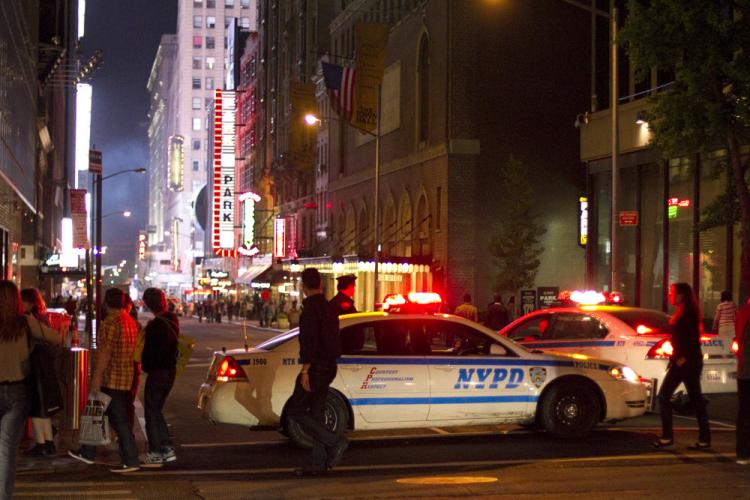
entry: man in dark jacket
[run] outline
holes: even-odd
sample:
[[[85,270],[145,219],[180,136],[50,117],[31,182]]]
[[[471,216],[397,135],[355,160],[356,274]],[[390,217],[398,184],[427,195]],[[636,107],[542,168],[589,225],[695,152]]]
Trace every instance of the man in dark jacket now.
[[[331,299],[330,303],[338,315],[349,314],[357,312],[353,299],[355,293],[356,281],[356,276],[352,275],[337,276],[337,287],[338,293]]]
[[[485,324],[487,327],[495,331],[498,331],[505,327],[509,322],[509,316],[508,311],[502,300],[502,296],[497,293],[494,297],[494,301],[488,305],[488,309]]]
[[[141,458],[141,467],[162,467],[165,463],[176,461],[176,457],[162,411],[167,398],[173,386],[175,379],[178,347],[179,321],[176,315],[168,310],[166,297],[162,289],[150,288],[144,291],[143,301],[155,316],[145,327],[145,340],[142,356],[142,370],[148,374],[144,392],[144,411],[146,423],[146,432],[150,451]]]
[[[339,429],[335,432],[328,429],[324,423],[323,414],[330,384],[334,380],[337,370],[337,359],[341,354],[338,318],[336,313],[326,300],[322,292],[320,273],[314,268],[307,268],[301,273],[302,287],[305,298],[300,319],[299,335],[301,371],[296,381],[294,392],[288,403],[288,417],[296,421],[299,425],[314,440],[310,464],[294,472],[299,476],[318,475],[338,465],[349,441],[343,434],[343,429]]]

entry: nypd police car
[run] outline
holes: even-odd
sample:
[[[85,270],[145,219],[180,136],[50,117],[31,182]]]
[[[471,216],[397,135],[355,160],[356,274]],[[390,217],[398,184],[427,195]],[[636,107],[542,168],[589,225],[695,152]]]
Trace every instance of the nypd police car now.
[[[356,429],[382,429],[510,423],[540,425],[553,435],[572,438],[586,436],[600,421],[616,421],[641,415],[646,411],[647,391],[639,376],[625,365],[578,354],[570,356],[545,354],[529,350],[478,324],[453,315],[415,313],[372,312],[340,316],[340,328],[343,354],[338,362],[338,373],[331,386],[325,411],[326,425],[338,432]],[[256,428],[278,427],[300,446],[309,445],[309,439],[286,415],[286,407],[300,369],[298,329],[293,329],[247,350],[239,349],[216,353],[198,396],[198,406],[210,421]]]
[[[574,354],[605,358],[629,366],[641,376],[651,381],[649,408],[655,404],[655,395],[665,375],[672,348],[668,315],[660,311],[641,308],[594,304],[591,302],[606,302],[605,297],[595,292],[586,292],[581,294],[571,294],[576,300],[567,300],[568,307],[555,307],[535,311],[520,318],[501,330],[500,334],[516,341],[530,349],[547,352]],[[732,352],[732,339],[724,339],[716,335],[705,333],[701,335],[704,364],[701,381],[703,394],[736,392],[736,360]],[[682,385],[678,390],[678,400],[685,389]]]

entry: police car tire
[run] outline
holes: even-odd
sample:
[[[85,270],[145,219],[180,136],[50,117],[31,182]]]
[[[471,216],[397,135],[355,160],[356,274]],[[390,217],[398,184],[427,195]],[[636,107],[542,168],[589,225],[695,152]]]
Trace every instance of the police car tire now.
[[[338,435],[342,435],[349,426],[349,412],[347,407],[341,396],[333,390],[329,390],[326,402],[326,411],[330,411],[332,416],[334,416],[334,422],[335,428],[333,429]],[[291,442],[298,447],[304,449],[312,449],[312,439],[297,423],[285,417],[284,426],[284,433],[289,437]]]
[[[592,432],[598,423],[601,410],[601,404],[594,388],[590,384],[572,381],[562,381],[552,386],[545,395],[541,407],[541,420],[545,430],[555,437],[566,439],[573,439],[585,437]],[[579,414],[566,416],[568,411],[575,411]]]

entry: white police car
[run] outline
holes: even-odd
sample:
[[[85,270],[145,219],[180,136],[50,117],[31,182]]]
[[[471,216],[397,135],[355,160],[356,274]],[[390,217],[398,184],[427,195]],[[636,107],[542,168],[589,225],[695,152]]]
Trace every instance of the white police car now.
[[[641,415],[646,411],[647,389],[636,373],[626,366],[581,355],[565,356],[534,353],[480,325],[452,315],[372,312],[340,316],[343,355],[339,360],[338,374],[331,387],[325,412],[327,425],[341,432],[353,429],[383,429],[506,423],[539,424],[552,434],[562,437],[581,437],[591,432],[599,421],[615,421]],[[310,441],[300,429],[285,418],[285,408],[300,370],[298,330],[293,328],[247,351],[242,349],[216,353],[198,397],[198,406],[211,422],[234,424],[250,427],[280,427],[295,443],[305,446]]]
[[[535,311],[520,318],[501,330],[500,334],[520,343],[529,349],[557,353],[580,354],[608,359],[630,366],[641,376],[651,381],[649,408],[654,408],[655,395],[665,375],[672,348],[668,315],[660,311],[631,307],[603,305],[572,305],[568,307],[556,307]],[[712,334],[702,334],[701,338],[704,357],[704,367],[701,380],[702,389],[705,394],[736,392],[736,360],[733,355],[731,342]],[[684,386],[678,389],[678,399],[684,392]]]

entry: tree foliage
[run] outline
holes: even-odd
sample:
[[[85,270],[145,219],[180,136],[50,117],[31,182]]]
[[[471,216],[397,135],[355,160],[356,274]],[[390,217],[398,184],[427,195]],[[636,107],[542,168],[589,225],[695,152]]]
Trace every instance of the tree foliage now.
[[[541,237],[546,233],[546,229],[538,222],[532,206],[533,194],[528,171],[520,160],[510,156],[502,171],[503,179],[503,188],[502,193],[506,208],[498,218],[497,226],[491,240],[489,248],[496,270],[496,276],[494,280],[494,291],[499,292],[515,292],[521,288],[533,286],[540,263],[539,259],[544,249],[540,242]]]
[[[748,157],[742,153],[742,146],[750,144],[750,19],[750,0],[628,0],[628,18],[619,34],[619,43],[625,48],[638,79],[646,79],[654,68],[674,75],[674,82],[651,98],[651,106],[647,115],[653,134],[652,143],[667,159],[697,152],[705,153],[721,149],[727,150],[727,172],[730,179],[728,192],[703,210],[702,230],[724,223],[737,216],[743,228],[750,228],[750,191],[748,187]],[[740,279],[742,296],[750,292],[750,231],[742,230],[742,241]]]

